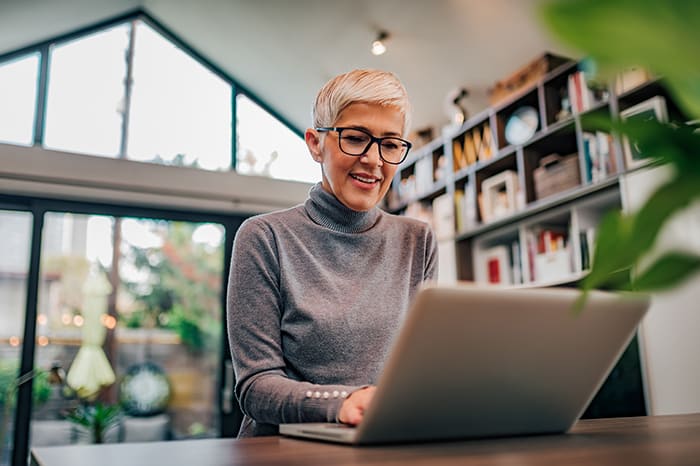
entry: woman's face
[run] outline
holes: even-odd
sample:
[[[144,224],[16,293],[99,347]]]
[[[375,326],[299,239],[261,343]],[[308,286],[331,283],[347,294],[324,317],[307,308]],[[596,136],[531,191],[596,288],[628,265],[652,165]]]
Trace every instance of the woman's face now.
[[[385,163],[379,156],[379,149],[376,143],[372,144],[368,151],[363,156],[350,156],[340,150],[338,142],[338,133],[334,131],[320,133],[313,129],[307,129],[305,136],[306,141],[313,158],[322,165],[322,187],[350,209],[357,211],[368,211],[378,204],[387,192],[398,166]],[[376,137],[390,136],[402,137],[404,119],[397,107],[362,103],[354,103],[347,107],[332,126],[337,127],[351,127],[364,129]]]

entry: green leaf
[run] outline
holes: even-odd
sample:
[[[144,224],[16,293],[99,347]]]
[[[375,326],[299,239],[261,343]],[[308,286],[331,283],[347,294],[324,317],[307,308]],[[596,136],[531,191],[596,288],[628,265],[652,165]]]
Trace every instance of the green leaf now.
[[[634,223],[631,231],[630,246],[641,251],[647,251],[652,247],[660,230],[668,219],[674,214],[687,207],[696,199],[700,198],[700,180],[690,176],[676,176],[673,180],[662,186],[651,196],[634,217]]]
[[[621,280],[618,275],[622,270],[627,269],[634,263],[641,253],[632,248],[629,240],[632,223],[631,219],[620,212],[614,211],[605,216],[600,223],[594,252],[593,265],[591,271],[582,282],[582,288],[587,289],[598,288],[607,283],[620,283]]]
[[[608,75],[632,66],[644,66],[665,77],[678,102],[687,113],[695,118],[700,116],[700,45],[700,2],[693,0],[566,0],[545,2],[541,13],[544,21],[554,33],[566,43],[590,55]]]
[[[633,280],[632,287],[638,291],[657,291],[671,288],[681,283],[696,273],[700,271],[700,256],[693,255],[676,252],[671,252],[661,257],[638,277]]]

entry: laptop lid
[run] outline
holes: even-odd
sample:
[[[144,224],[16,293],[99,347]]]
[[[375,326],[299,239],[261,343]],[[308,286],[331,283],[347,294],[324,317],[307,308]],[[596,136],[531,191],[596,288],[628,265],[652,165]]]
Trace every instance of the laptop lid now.
[[[309,432],[310,425],[297,425],[308,433],[294,432],[297,427],[281,426],[281,433],[359,444],[383,443],[564,432],[578,419],[631,339],[648,306],[648,298],[644,296],[623,296],[601,292],[592,292],[583,311],[574,313],[573,304],[580,294],[579,290],[557,288],[508,290],[501,288],[460,284],[452,286],[429,286],[419,292],[387,359],[372,403],[359,427],[341,435],[338,428],[317,426],[322,431],[331,428],[336,438],[331,438],[320,432]]]

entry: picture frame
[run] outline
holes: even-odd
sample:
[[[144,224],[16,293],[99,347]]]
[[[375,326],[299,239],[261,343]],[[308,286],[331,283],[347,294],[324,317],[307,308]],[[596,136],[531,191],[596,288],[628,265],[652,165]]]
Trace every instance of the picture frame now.
[[[656,96],[639,103],[620,112],[620,120],[627,120],[635,119],[648,121],[654,119],[660,122],[668,122],[668,117],[667,108],[665,99],[661,96]],[[649,155],[645,155],[639,145],[625,136],[622,141],[623,145],[623,151],[627,170],[634,169],[647,163]]]
[[[492,221],[516,212],[517,208],[518,177],[516,172],[512,170],[505,170],[482,181],[481,188],[483,200],[481,207],[481,216],[484,223]]]
[[[509,247],[505,245],[496,245],[484,249],[480,251],[479,267],[476,282],[494,285],[509,285],[512,283],[511,276],[512,271],[511,269],[509,253]]]

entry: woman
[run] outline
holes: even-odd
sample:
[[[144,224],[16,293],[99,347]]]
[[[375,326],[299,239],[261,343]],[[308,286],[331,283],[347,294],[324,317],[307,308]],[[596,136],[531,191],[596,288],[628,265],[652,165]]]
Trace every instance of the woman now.
[[[427,223],[388,214],[376,207],[388,190],[399,163],[404,160],[411,144],[402,138],[409,125],[409,103],[405,89],[393,73],[371,70],[356,70],[333,78],[319,91],[313,110],[314,128],[307,129],[304,136],[311,155],[321,166],[323,181],[312,188],[305,203],[287,210],[252,217],[242,224],[235,239],[227,298],[228,331],[236,378],[236,395],[245,416],[238,437],[278,434],[279,423],[304,422],[340,422],[357,425],[373,396],[375,383],[392,340],[411,301],[422,283],[435,277],[437,257],[435,239]]]

